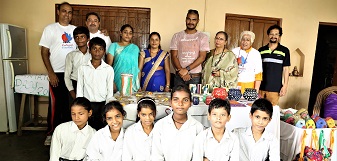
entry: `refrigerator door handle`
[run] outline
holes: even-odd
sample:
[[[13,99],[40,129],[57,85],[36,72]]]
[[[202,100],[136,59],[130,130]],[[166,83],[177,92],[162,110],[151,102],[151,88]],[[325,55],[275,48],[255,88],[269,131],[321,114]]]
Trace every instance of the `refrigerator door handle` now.
[[[7,30],[7,34],[9,46],[9,54],[8,58],[11,58],[12,54],[12,43],[10,30]]]
[[[12,62],[8,62],[10,63],[11,75],[12,79],[11,84],[11,88],[15,88],[14,87],[15,80],[14,80],[15,78],[14,74],[14,70],[13,63]]]

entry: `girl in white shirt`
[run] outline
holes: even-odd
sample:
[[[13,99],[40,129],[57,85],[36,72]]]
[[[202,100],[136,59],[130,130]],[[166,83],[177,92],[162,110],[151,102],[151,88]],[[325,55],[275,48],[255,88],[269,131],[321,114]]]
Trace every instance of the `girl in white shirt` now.
[[[156,107],[155,102],[152,98],[148,97],[143,97],[138,102],[136,123],[127,128],[124,138],[123,155],[122,157],[123,161],[150,161],[152,142],[152,130],[154,126],[154,121],[156,113]]]
[[[153,139],[152,152],[151,157],[152,161],[190,161],[192,158],[193,147],[195,138],[203,129],[203,125],[192,117],[187,115],[187,111],[191,106],[191,93],[188,87],[184,85],[179,85],[174,87],[171,93],[171,105],[173,112],[167,116],[158,121],[155,126],[153,130]]]
[[[95,131],[91,126],[87,124],[88,120],[92,113],[90,102],[89,100],[83,97],[77,97],[73,102],[71,106],[71,113],[72,121],[67,122],[61,124],[57,126],[52,137],[51,147],[50,148],[50,161],[69,160],[82,160],[85,156],[85,151],[88,144],[92,136],[94,135]]]
[[[104,106],[103,114],[103,118],[107,125],[95,133],[90,142],[86,151],[88,161],[122,161],[123,143],[124,132],[123,128],[123,120],[126,114],[126,112],[121,104],[117,101],[112,101]]]

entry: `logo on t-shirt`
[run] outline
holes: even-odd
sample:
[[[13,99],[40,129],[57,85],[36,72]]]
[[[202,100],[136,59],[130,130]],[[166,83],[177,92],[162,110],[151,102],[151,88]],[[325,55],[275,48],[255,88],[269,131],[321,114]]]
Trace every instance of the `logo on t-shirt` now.
[[[71,34],[69,34],[66,32],[65,31],[63,35],[62,33],[62,37],[63,43],[69,43],[72,39],[72,38]]]

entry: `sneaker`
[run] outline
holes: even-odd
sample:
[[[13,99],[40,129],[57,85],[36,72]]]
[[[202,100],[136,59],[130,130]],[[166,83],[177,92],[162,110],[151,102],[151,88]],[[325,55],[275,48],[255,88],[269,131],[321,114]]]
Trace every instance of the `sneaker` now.
[[[49,135],[46,137],[46,139],[44,143],[45,146],[50,146],[51,145],[51,141],[52,137],[53,136]]]

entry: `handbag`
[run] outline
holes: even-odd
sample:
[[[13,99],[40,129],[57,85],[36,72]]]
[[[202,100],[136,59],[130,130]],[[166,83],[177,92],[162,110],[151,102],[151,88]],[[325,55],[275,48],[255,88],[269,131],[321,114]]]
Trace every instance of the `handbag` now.
[[[295,161],[323,161],[323,155],[321,151],[319,149],[319,144],[316,131],[315,129],[313,130],[312,131],[311,139],[310,144],[310,146],[306,146],[305,143],[305,141],[307,134],[305,129],[303,132],[301,144],[301,149],[300,154],[298,154],[294,160]],[[316,147],[312,147],[313,144]]]

